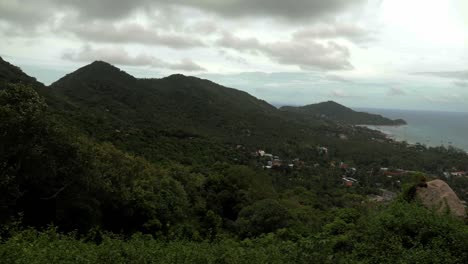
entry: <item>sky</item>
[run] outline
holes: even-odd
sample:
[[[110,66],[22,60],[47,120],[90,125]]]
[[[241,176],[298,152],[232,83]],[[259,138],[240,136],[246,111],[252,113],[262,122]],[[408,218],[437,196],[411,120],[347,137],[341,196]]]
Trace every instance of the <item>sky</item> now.
[[[447,111],[468,111],[468,0],[267,0],[71,0],[0,0],[0,56],[45,84],[50,84],[68,73],[96,60],[107,61],[135,76],[158,78],[177,73],[209,79],[226,86],[243,90],[275,105],[302,105],[333,100],[351,107],[390,108]]]

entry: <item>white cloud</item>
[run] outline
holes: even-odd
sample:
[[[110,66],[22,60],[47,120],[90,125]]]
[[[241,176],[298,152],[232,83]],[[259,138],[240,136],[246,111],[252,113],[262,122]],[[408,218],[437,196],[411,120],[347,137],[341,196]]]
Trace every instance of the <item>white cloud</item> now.
[[[80,50],[64,52],[62,58],[66,60],[78,62],[90,62],[100,60],[113,64],[132,66],[143,66],[176,70],[180,70],[189,72],[192,71],[205,71],[205,69],[188,58],[183,59],[179,62],[170,62],[142,53],[135,55],[129,54],[125,49],[117,48],[93,48],[89,45],[85,45]]]

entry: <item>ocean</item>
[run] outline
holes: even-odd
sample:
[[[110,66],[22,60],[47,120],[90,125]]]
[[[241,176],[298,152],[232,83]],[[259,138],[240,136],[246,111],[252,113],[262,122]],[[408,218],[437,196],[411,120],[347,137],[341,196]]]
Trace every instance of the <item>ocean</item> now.
[[[385,109],[378,109],[360,108],[354,110],[378,114],[393,119],[402,118],[409,124],[402,126],[366,126],[370,128],[378,130],[399,141],[406,141],[411,144],[420,143],[429,146],[440,146],[440,145],[457,147],[468,152],[468,113],[458,112],[445,112],[425,111],[407,110]]]

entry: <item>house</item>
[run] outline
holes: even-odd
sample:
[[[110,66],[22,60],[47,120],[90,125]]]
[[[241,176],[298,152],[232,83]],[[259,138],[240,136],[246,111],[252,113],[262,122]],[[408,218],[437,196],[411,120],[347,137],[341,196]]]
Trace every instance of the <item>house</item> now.
[[[451,172],[450,175],[453,176],[465,176],[466,174],[466,172],[464,171],[454,171],[456,172]]]
[[[272,167],[278,167],[282,166],[282,161],[278,159],[276,159],[272,161]]]
[[[295,164],[293,165],[299,168],[303,167],[305,163],[303,163],[305,162],[299,159],[300,158],[295,158],[292,162],[292,164]]]
[[[346,164],[342,162],[340,162],[340,167],[339,165],[340,169],[344,169],[344,170],[348,169],[349,166]]]
[[[350,187],[354,186],[353,185],[358,183],[358,180],[354,178],[348,177],[343,177],[342,179],[345,186]]]
[[[358,180],[354,178],[348,177],[347,178],[347,179],[355,183],[358,183]]]
[[[343,184],[347,187],[352,187],[354,182],[351,180],[345,177],[343,177],[342,180],[343,180]]]
[[[264,155],[263,156],[268,158],[273,159],[273,155],[268,153],[264,153]]]
[[[324,147],[319,147],[321,146],[317,147],[317,150],[319,155],[328,155],[328,148]]]

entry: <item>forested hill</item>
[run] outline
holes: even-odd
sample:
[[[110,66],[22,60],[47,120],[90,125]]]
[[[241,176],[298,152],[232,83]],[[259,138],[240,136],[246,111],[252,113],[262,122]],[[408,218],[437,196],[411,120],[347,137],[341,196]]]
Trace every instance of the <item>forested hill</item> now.
[[[161,130],[182,130],[190,134],[211,136],[244,138],[254,136],[258,137],[276,128],[286,128],[286,121],[281,112],[264,101],[258,99],[242,91],[224,87],[207,80],[186,76],[179,74],[160,79],[138,79],[107,63],[98,61],[77,70],[67,75],[50,86],[51,92],[83,111],[105,120],[113,120],[113,126],[122,131],[127,129],[148,127]]]
[[[36,80],[36,79],[25,74],[20,68],[5,61],[0,57],[0,85],[3,85],[9,83],[17,84],[18,83],[22,83],[31,85],[36,86],[44,86]]]
[[[392,120],[384,117],[380,115],[363,112],[358,112],[344,106],[333,101],[328,101],[299,107],[288,106],[284,106],[279,109],[283,111],[292,112],[307,116],[312,117],[316,119],[326,119],[343,123],[357,125],[403,125],[407,123],[401,119]]]

